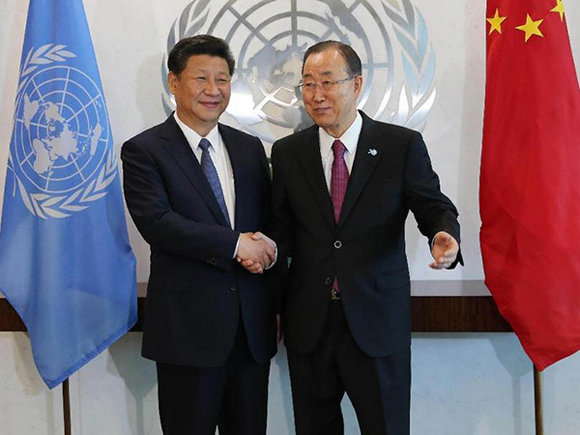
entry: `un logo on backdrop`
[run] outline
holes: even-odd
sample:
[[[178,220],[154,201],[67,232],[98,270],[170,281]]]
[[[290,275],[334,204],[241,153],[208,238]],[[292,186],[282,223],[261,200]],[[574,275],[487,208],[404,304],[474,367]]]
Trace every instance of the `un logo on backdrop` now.
[[[8,167],[15,175],[19,192],[30,213],[42,218],[67,218],[71,213],[86,209],[90,203],[106,195],[106,188],[116,175],[116,162],[112,150],[108,152],[109,129],[103,97],[98,87],[90,77],[81,70],[66,65],[67,58],[77,57],[62,45],[49,44],[36,49],[31,49],[22,67],[20,84],[17,93],[15,119]]]
[[[427,27],[421,13],[407,0],[277,0],[258,2],[239,0],[221,1],[195,0],[187,5],[170,30],[167,43],[167,55],[179,39],[201,33],[206,33],[221,37],[229,43],[237,62],[237,70],[232,83],[232,99],[226,111],[230,123],[259,137],[267,143],[272,143],[275,139],[311,125],[302,103],[299,86],[303,54],[310,45],[326,39],[339,40],[352,46],[361,56],[365,81],[359,107],[372,117],[422,130],[436,94],[434,82],[435,64],[434,50],[429,42]],[[164,102],[165,111],[169,113],[176,107],[166,84],[166,56],[163,62]]]

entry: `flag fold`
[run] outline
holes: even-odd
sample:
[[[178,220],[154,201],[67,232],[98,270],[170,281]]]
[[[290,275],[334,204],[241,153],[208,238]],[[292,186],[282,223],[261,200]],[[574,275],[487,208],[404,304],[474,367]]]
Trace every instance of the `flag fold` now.
[[[480,186],[480,208],[482,223],[480,237],[486,284],[493,296],[501,313],[510,324],[536,367],[540,370],[580,350],[580,92],[568,36],[563,2],[559,0],[487,0],[487,74]]]
[[[42,378],[52,389],[105,349],[134,325],[137,319],[135,261],[128,238],[116,156],[102,88],[82,0],[30,0],[16,99],[0,232],[0,290],[19,314],[28,329],[35,362]]]

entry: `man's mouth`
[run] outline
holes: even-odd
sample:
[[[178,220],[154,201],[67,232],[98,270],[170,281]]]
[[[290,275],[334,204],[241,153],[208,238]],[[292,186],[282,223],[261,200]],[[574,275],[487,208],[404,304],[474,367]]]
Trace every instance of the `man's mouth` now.
[[[200,102],[201,105],[205,107],[210,109],[214,109],[218,107],[220,103],[218,102]]]

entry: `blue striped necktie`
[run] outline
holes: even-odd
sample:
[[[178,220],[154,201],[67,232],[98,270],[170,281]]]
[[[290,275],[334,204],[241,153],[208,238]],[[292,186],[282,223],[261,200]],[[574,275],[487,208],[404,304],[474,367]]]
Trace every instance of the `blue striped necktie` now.
[[[211,144],[209,140],[205,138],[202,138],[199,143],[199,147],[202,149],[201,166],[204,172],[214,194],[220,207],[229,226],[231,226],[230,220],[218,174],[215,166],[211,158],[209,150]]]

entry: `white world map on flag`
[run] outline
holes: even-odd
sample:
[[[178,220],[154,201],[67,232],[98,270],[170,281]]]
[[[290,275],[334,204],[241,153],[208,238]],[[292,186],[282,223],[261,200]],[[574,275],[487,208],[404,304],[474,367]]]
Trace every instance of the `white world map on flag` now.
[[[57,105],[52,102],[40,104],[38,100],[32,101],[25,94],[24,107],[24,124],[28,130],[34,116],[38,116],[44,119],[46,126],[46,136],[41,138],[34,138],[32,144],[35,154],[33,168],[39,175],[50,171],[55,162],[60,158],[68,162],[72,158],[80,156],[89,151],[91,156],[95,154],[98,143],[103,130],[98,122],[88,137],[82,138],[74,131],[66,120],[60,113]]]

